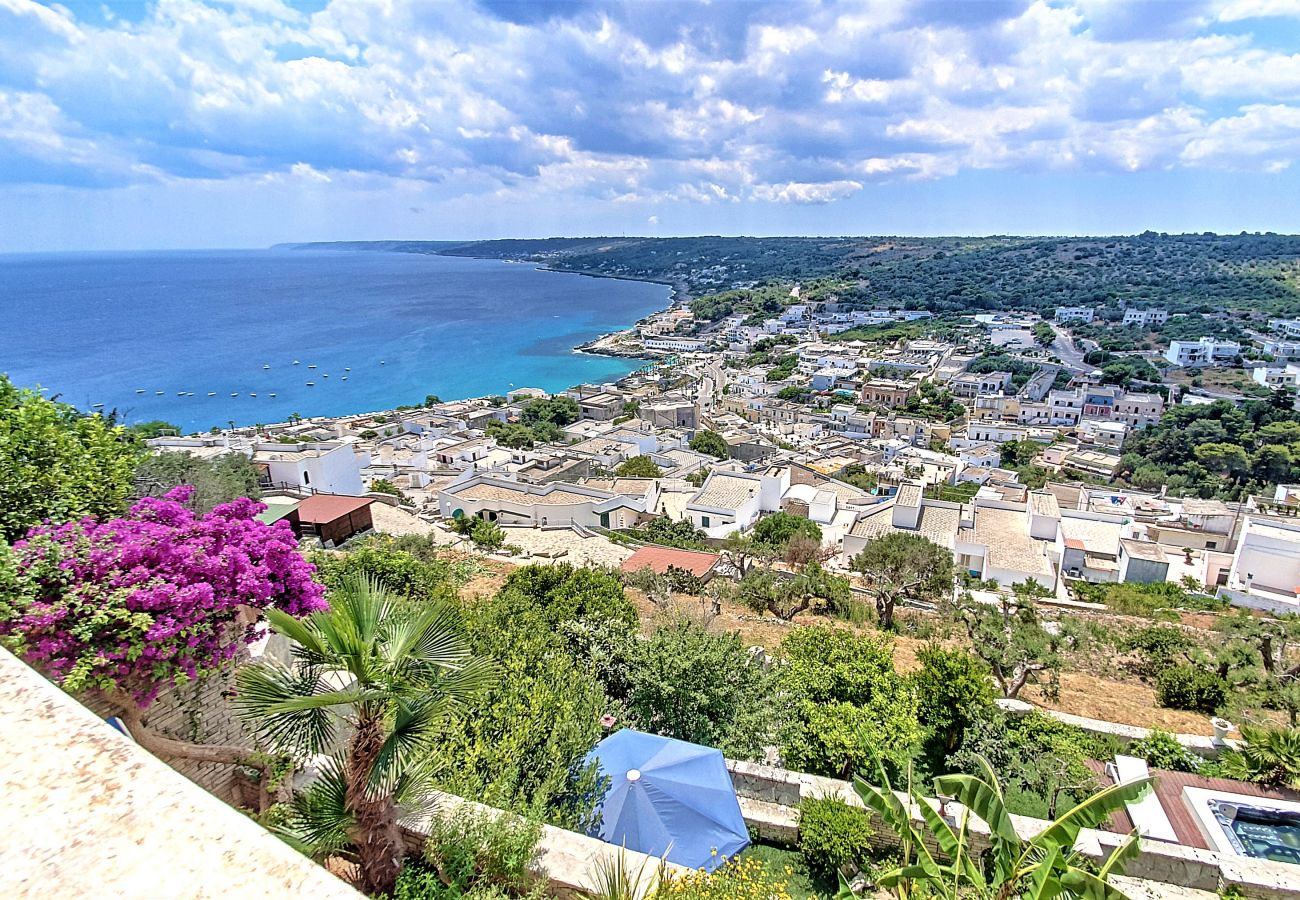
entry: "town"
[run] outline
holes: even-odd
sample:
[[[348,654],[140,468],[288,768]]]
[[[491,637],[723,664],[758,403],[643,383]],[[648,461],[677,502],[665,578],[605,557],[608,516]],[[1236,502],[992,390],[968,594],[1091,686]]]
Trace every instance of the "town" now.
[[[925,310],[839,310],[834,298],[806,304],[792,284],[784,310],[759,324],[737,314],[700,327],[687,304],[677,304],[593,346],[652,361],[616,383],[577,386],[553,396],[524,386],[507,394],[333,418],[313,418],[194,436],[158,436],[147,441],[155,452],[177,451],[204,457],[241,453],[257,465],[264,494],[284,498],[274,508],[288,516],[303,499],[320,494],[370,498],[387,526],[455,534],[469,518],[499,525],[513,554],[609,564],[629,554],[618,533],[661,519],[687,522],[712,542],[749,532],[764,515],[783,511],[818,524],[828,568],[844,572],[867,540],[896,531],[922,534],[949,549],[958,572],[1007,588],[1031,578],[1065,601],[1087,584],[1169,582],[1220,595],[1237,606],[1282,613],[1300,611],[1300,485],[1277,484],[1270,493],[1227,501],[1114,484],[1129,437],[1159,423],[1166,410],[1283,396],[1293,405],[1300,365],[1300,320],[1273,319],[1247,343],[1206,338],[1110,356],[1148,369],[1152,378],[1112,378],[1086,361],[1099,344],[1074,332],[1105,327],[1092,307],[1061,307],[1050,321],[1031,313],[976,314],[938,322]],[[1127,308],[1114,326],[1158,331],[1170,318],[1162,308]],[[332,545],[374,525],[368,515],[321,536]],[[882,332],[882,339],[835,339],[862,330]],[[895,323],[919,336],[888,339]],[[1220,388],[1199,387],[1208,375]]]

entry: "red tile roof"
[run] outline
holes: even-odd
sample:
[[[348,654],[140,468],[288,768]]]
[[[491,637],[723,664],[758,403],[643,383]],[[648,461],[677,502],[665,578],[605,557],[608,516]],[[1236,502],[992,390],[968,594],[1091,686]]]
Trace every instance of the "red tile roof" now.
[[[1086,550],[1086,546],[1082,540],[1075,538],[1066,538],[1064,543],[1067,548],[1078,550]]]
[[[369,507],[374,501],[368,498],[339,495],[329,495],[317,494],[304,499],[298,507],[299,519],[304,524],[322,524],[332,522],[349,514]]]
[[[687,570],[699,577],[703,577],[717,564],[719,557],[711,553],[654,546],[647,546],[639,549],[620,566],[623,572],[634,572],[648,567],[658,574],[664,574],[670,566]]]

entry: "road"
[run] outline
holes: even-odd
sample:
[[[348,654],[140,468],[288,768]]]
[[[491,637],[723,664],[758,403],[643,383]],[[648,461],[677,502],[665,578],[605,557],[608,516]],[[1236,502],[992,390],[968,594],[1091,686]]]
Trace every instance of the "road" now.
[[[1054,324],[1051,324],[1056,337],[1052,345],[1053,350],[1061,360],[1064,366],[1072,371],[1081,372],[1091,371],[1093,367],[1087,365],[1084,361],[1084,352],[1076,346],[1070,335]]]

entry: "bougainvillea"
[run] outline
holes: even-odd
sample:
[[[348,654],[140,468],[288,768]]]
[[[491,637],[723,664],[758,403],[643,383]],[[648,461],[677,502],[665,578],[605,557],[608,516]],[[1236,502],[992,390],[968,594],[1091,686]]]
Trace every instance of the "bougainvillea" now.
[[[67,524],[38,526],[6,551],[0,543],[0,635],[29,661],[72,691],[95,689],[129,694],[145,706],[164,685],[210,672],[235,655],[241,644],[259,639],[264,631],[242,609],[275,607],[297,617],[326,608],[323,588],[313,580],[314,567],[300,555],[290,526],[284,520],[268,526],[254,518],[265,506],[248,498],[226,503],[199,517],[186,508],[190,487],[182,486],[162,497],[139,500],[127,516],[101,523],[89,518]]]

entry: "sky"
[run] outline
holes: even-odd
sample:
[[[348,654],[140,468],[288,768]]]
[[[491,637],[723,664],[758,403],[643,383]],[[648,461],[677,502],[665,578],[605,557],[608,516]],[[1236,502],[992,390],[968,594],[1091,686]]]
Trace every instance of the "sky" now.
[[[0,0],[0,252],[249,247],[288,241],[388,239],[473,239],[562,235],[1121,234],[1141,231],[1300,232],[1300,0],[864,0],[860,2],[679,2],[314,0],[172,0],[48,3]]]

